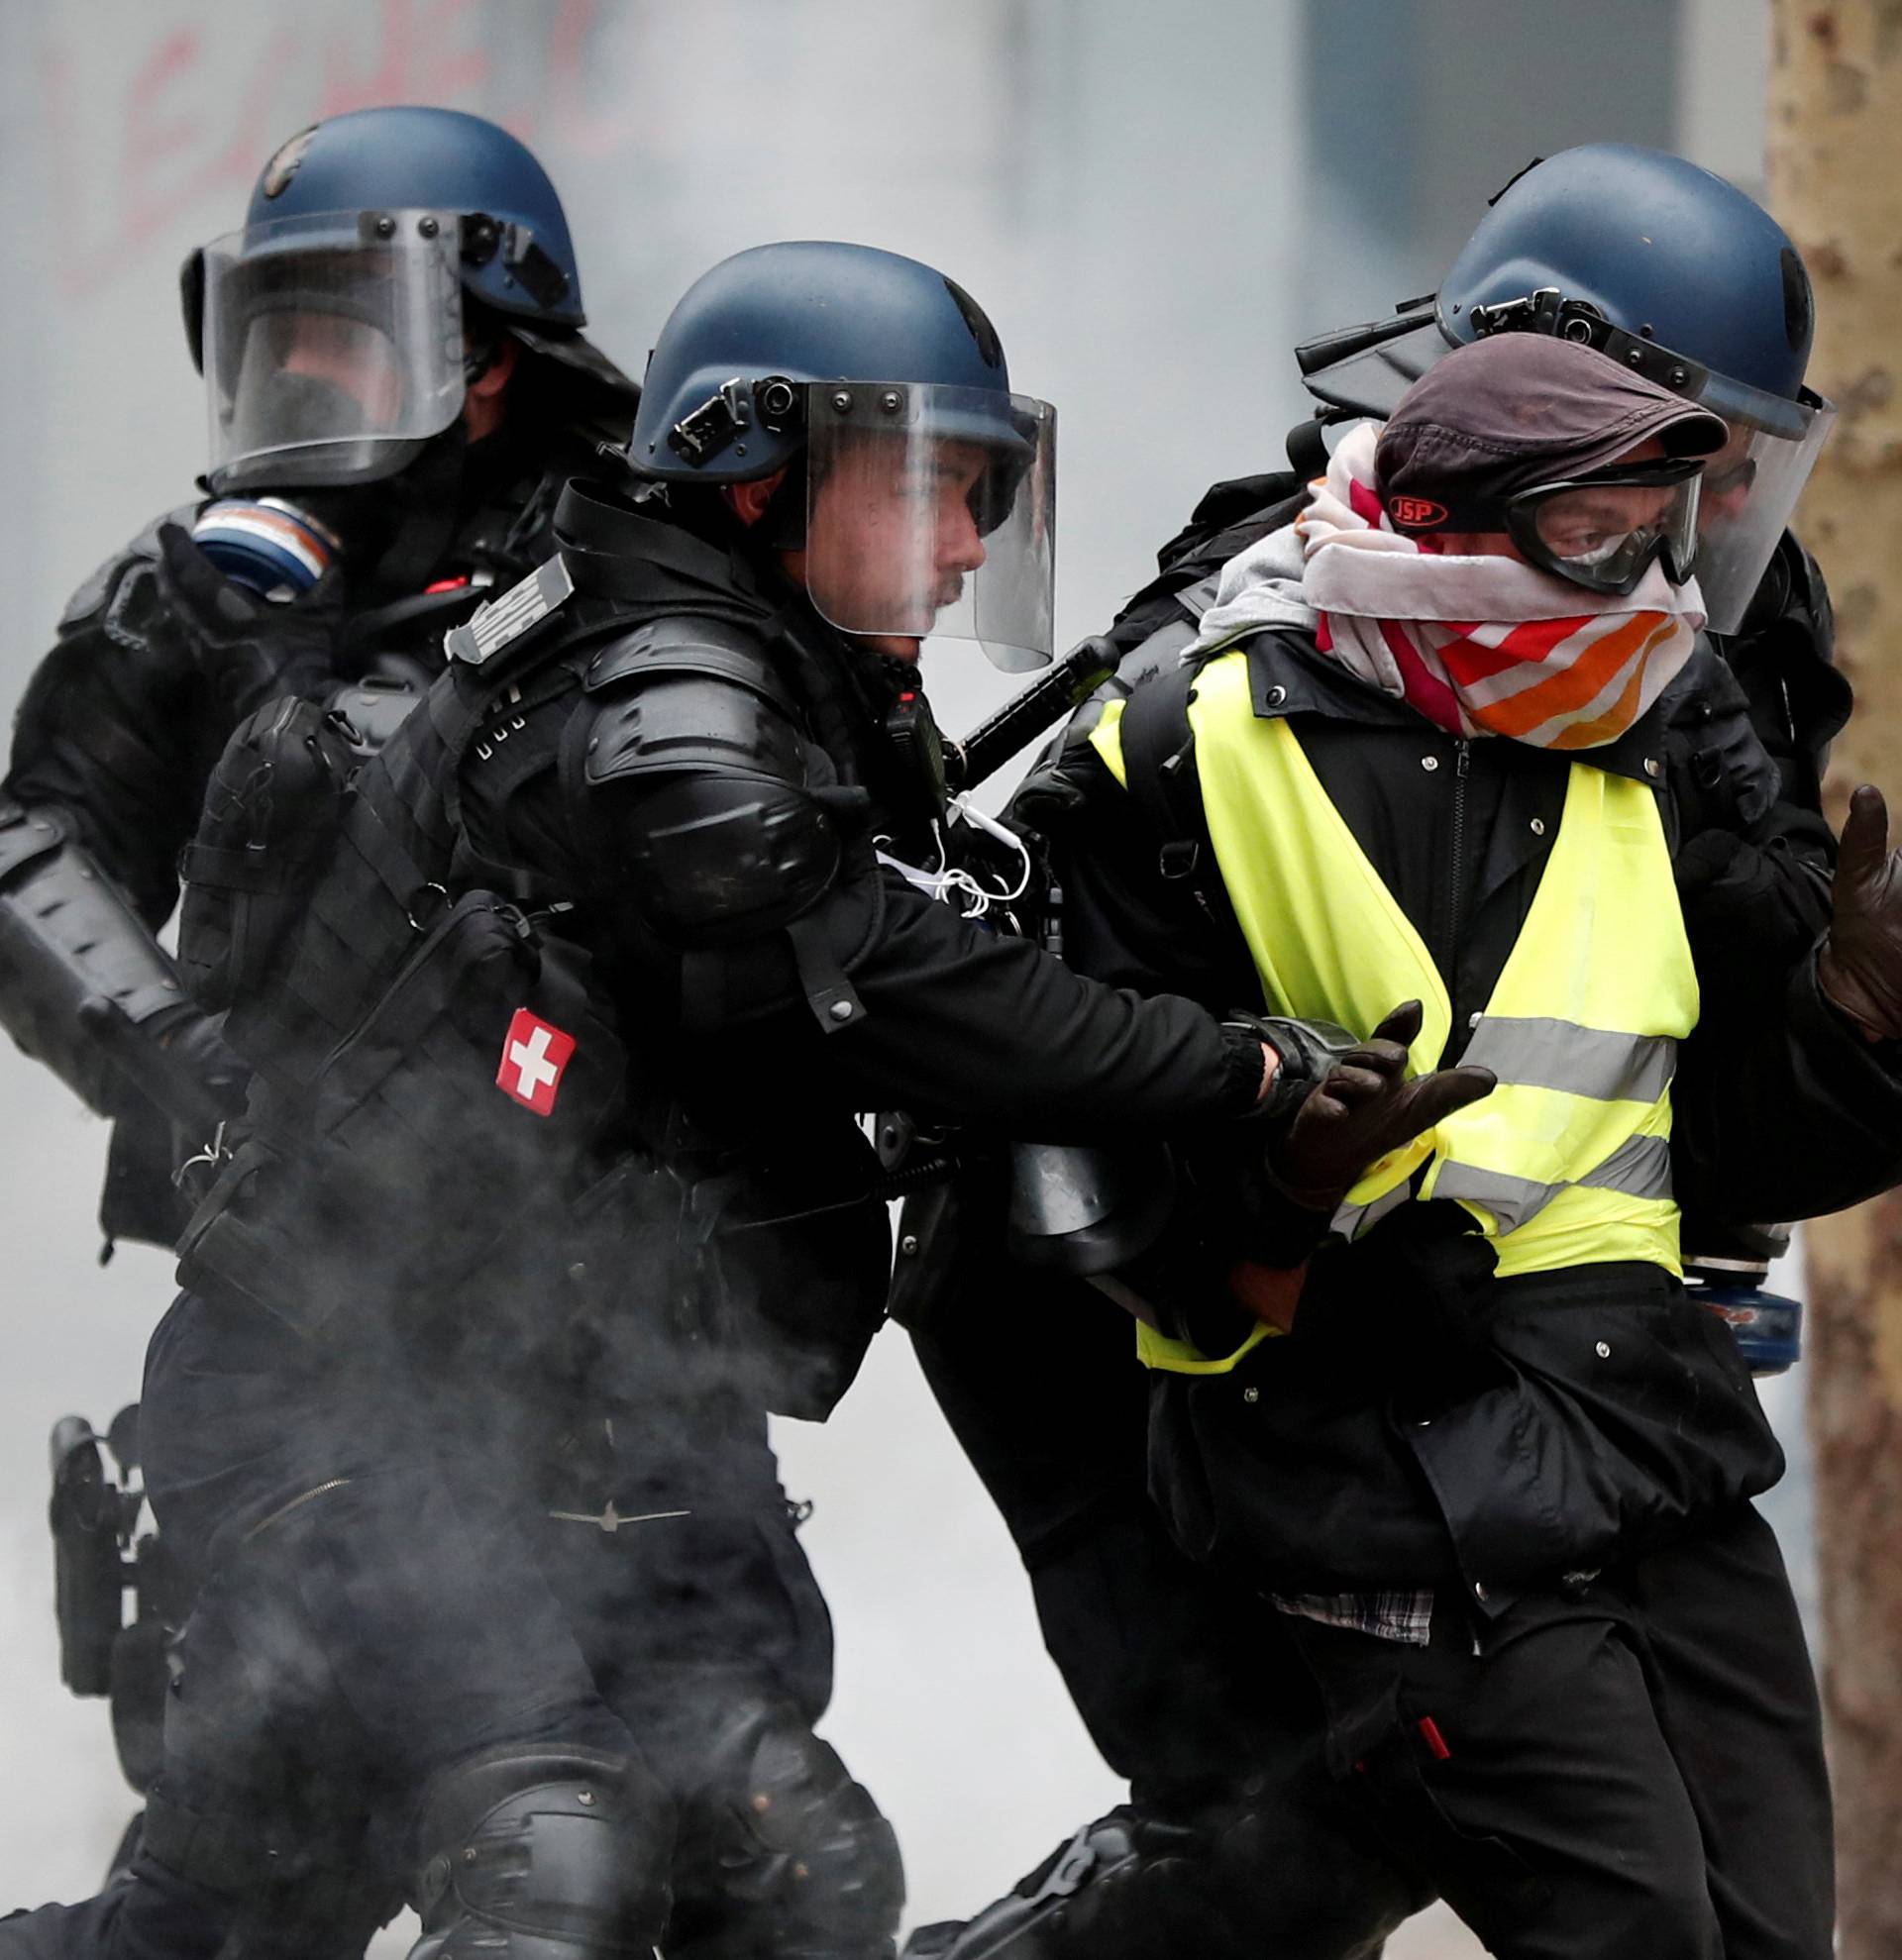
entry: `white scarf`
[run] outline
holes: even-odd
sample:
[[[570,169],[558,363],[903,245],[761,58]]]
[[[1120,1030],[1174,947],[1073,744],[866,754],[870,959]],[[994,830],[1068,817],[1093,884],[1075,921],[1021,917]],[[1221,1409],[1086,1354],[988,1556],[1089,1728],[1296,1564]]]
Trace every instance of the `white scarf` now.
[[[1437,725],[1461,736],[1503,735],[1544,748],[1579,749],[1611,743],[1645,711],[1688,660],[1705,615],[1695,582],[1675,588],[1655,562],[1630,595],[1596,593],[1513,557],[1436,555],[1392,530],[1371,485],[1378,425],[1367,421],[1346,432],[1299,518],[1228,562],[1188,658],[1271,625],[1313,631],[1318,645],[1364,682],[1409,703]]]

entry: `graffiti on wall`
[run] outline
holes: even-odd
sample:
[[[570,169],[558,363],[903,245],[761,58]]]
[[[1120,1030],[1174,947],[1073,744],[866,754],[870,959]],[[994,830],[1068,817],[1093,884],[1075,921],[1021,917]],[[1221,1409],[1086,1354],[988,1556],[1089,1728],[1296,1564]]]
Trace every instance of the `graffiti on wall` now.
[[[301,125],[361,107],[406,100],[480,111],[531,143],[555,130],[570,155],[609,156],[632,140],[635,116],[625,103],[600,103],[592,86],[597,43],[616,12],[611,0],[551,0],[532,9],[498,9],[479,0],[349,0],[319,9],[259,7],[238,12],[203,0],[194,6],[126,10],[138,27],[120,50],[97,45],[97,17],[69,9],[48,20],[41,51],[50,195],[57,213],[57,284],[71,298],[93,298],[136,264],[144,251],[180,218],[209,206],[234,224],[263,158]]]

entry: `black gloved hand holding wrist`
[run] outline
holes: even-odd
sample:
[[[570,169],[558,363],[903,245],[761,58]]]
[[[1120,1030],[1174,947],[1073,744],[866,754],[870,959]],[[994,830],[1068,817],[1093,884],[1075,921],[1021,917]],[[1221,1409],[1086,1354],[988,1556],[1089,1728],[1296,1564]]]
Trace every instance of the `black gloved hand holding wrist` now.
[[[1297,1204],[1330,1213],[1360,1176],[1380,1158],[1491,1091],[1497,1081],[1491,1070],[1466,1066],[1407,1080],[1408,1051],[1422,1024],[1422,1004],[1416,999],[1395,1008],[1363,1043],[1331,1023],[1250,1018],[1245,1022],[1276,1052],[1281,1062],[1256,1114],[1269,1131],[1265,1159],[1269,1175]]]

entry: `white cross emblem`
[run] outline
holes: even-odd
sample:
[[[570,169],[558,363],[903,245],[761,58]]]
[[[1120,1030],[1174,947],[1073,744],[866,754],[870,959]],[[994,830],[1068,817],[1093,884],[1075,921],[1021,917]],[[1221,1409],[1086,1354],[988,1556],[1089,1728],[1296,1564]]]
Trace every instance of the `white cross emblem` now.
[[[515,1012],[506,1035],[496,1082],[503,1092],[541,1116],[552,1113],[561,1077],[576,1045],[574,1038],[538,1018],[530,1009],[522,1008]]]
[[[548,1027],[537,1027],[527,1043],[511,1042],[508,1048],[508,1058],[518,1071],[517,1091],[525,1100],[532,1100],[543,1083],[551,1085],[558,1080],[560,1071],[546,1058],[552,1036]]]

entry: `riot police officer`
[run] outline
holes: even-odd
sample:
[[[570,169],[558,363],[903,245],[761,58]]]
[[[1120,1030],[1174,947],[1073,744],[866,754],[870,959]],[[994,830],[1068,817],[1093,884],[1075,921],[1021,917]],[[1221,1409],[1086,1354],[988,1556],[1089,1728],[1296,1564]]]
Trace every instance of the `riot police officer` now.
[[[146,1384],[148,1477],[161,1524],[206,1585],[186,1629],[145,1857],[106,1927],[113,1951],[139,1951],[192,1904],[198,1932],[342,1952],[400,1875],[423,1912],[427,1955],[497,1943],[521,1954],[889,1955],[901,1890],[890,1829],[812,1727],[829,1690],[829,1641],[774,1477],[766,1410],[822,1416],[848,1384],[883,1313],[889,1246],[884,1193],[853,1112],[887,1105],[1091,1134],[1254,1116],[1264,1152],[1326,1182],[1490,1085],[1482,1071],[1400,1083],[1397,1047],[1341,1047],[1298,1022],[1221,1026],[1197,1007],[1113,992],[960,915],[987,887],[961,865],[916,661],[926,632],[962,630],[1016,666],[1050,654],[1053,416],[1011,388],[1001,341],[974,299],[929,266],[860,247],[807,243],[742,253],[698,281],[662,331],[628,453],[636,498],[571,485],[556,512],[557,558],[448,637],[452,667],[344,795],[287,811],[288,769],[224,767],[193,857],[193,904],[249,895],[260,872],[326,835],[294,920],[265,948],[219,941],[250,978],[234,1033],[255,1083],[180,1248],[188,1288],[155,1338]],[[226,754],[290,764],[305,736],[276,711],[250,719]]]
[[[415,689],[443,627],[494,582],[510,583],[545,551],[556,490],[632,415],[637,389],[584,337],[579,272],[558,195],[531,153],[498,127],[458,111],[393,106],[337,116],[291,137],[264,166],[240,230],[192,254],[182,273],[187,341],[207,383],[211,437],[208,499],[157,520],[76,591],[20,706],[0,818],[0,910],[8,955],[0,969],[0,1015],[12,1035],[117,1126],[101,1220],[108,1234],[169,1245],[177,1233],[171,1138],[140,1084],[174,1102],[193,1125],[229,1101],[228,1062],[153,936],[178,899],[178,858],[195,824],[210,767],[237,721],[278,692],[351,693],[345,710],[380,731]]]
[[[157,520],[75,593],[21,704],[0,810],[0,1023],[115,1126],[101,1215],[106,1234],[170,1245],[183,1219],[171,1173],[242,1101],[243,1071],[154,936],[178,901],[180,854],[190,840],[212,766],[235,724],[273,695],[303,693],[332,708],[366,749],[397,724],[439,664],[440,631],[545,554],[556,491],[603,440],[625,440],[638,390],[585,337],[579,268],[557,191],[528,149],[488,121],[445,109],[391,106],[332,117],[291,137],[264,165],[240,229],[192,254],[182,275],[187,340],[207,385],[211,447],[205,498]],[[145,1624],[122,1632],[115,1514],[99,1503],[100,1448],[85,1431],[65,1437],[59,1508],[66,1678],[90,1694],[115,1681],[115,1731],[127,1777],[142,1790],[156,1765],[164,1676],[158,1642],[178,1598],[144,1598]],[[114,1428],[119,1453],[136,1460],[136,1410]],[[145,1594],[164,1569],[149,1537],[140,1570]],[[104,1589],[71,1583],[104,1556]]]
[[[1134,1786],[1135,1802],[976,1920],[964,1945],[947,1926],[918,1949],[1023,1960],[1146,1951],[1160,1928],[1212,1952],[1253,1950],[1273,1928],[1288,1954],[1339,1960],[1399,1921],[1409,1888],[1382,1860],[1356,1850],[1317,1769],[1309,1703],[1293,1672],[1258,1665],[1280,1634],[1258,1601],[1180,1558],[1145,1498],[1143,1473],[1145,1388],[1121,1338],[1081,1301],[1053,1308],[1049,1277],[971,1267],[999,1235],[966,1228],[934,1274],[923,1256],[901,1275],[894,1310],[911,1322],[922,1365],[953,1427],[1004,1514],[1028,1569],[1047,1642],[1100,1750]],[[1412,381],[1454,348],[1493,332],[1547,332],[1597,347],[1728,420],[1733,440],[1712,465],[1700,567],[1714,644],[1744,690],[1755,735],[1780,769],[1790,836],[1821,861],[1832,847],[1817,809],[1826,748],[1849,714],[1849,687],[1832,665],[1829,599],[1816,566],[1785,526],[1834,412],[1802,383],[1814,320],[1810,281],[1795,248],[1770,216],[1733,186],[1678,157],[1629,146],[1597,143],[1532,165],[1494,200],[1433,296],[1386,320],[1321,337],[1297,352],[1318,415],[1290,436],[1291,468],[1214,485],[1108,635],[1123,661],[1105,700],[1169,671],[1196,635],[1222,565],[1293,518],[1325,459],[1322,431],[1337,422],[1388,415]],[[1686,762],[1705,801],[1693,824],[1705,832],[1678,871],[1697,890],[1701,917],[1745,962],[1763,957],[1765,934],[1787,929],[1791,953],[1809,944],[1813,921],[1778,898],[1775,870],[1734,838],[1738,778],[1721,747],[1709,743]],[[1016,1392],[989,1364],[999,1318],[1047,1331],[1090,1421],[1066,1426],[1045,1399]],[[1686,1245],[1728,1278],[1761,1276],[1776,1241],[1757,1231],[1686,1216]],[[1031,775],[1015,807],[1028,825],[1060,828],[1066,800],[1060,774]],[[1093,704],[1072,724],[1071,739],[1086,740],[1101,708]],[[1030,1288],[1042,1308],[1033,1320],[1015,1312]]]

